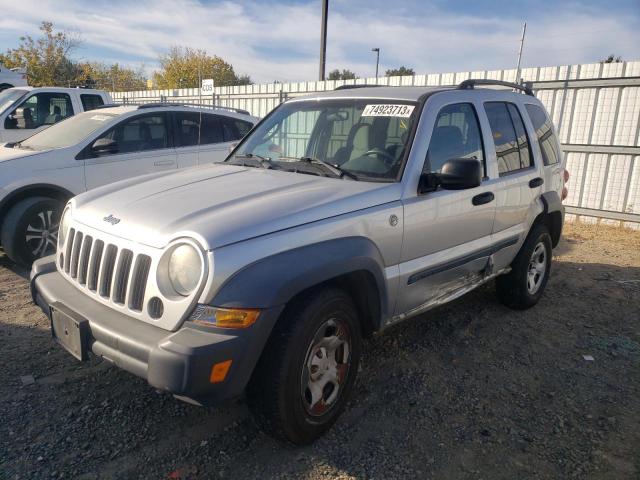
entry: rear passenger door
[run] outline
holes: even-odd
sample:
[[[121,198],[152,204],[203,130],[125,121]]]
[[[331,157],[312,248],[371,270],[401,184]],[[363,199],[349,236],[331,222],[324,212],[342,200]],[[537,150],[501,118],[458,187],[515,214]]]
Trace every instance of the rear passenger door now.
[[[168,116],[163,111],[126,118],[91,142],[83,153],[85,161],[86,188],[90,189],[119,180],[125,179],[149,173],[176,168],[176,155],[169,133]],[[98,155],[91,153],[91,146],[99,139],[115,141],[116,148],[114,152]]]
[[[246,135],[253,126],[250,122],[229,116],[210,114],[203,114],[202,127],[198,163],[203,164],[213,162],[220,162],[225,159],[235,144]]]
[[[495,186],[496,212],[493,230],[494,234],[509,232],[518,235],[526,231],[532,220],[536,210],[531,208],[540,194],[544,181],[535,163],[530,139],[525,127],[523,113],[516,103],[497,101],[483,103],[490,127],[498,168],[499,179]],[[497,255],[494,259],[495,265],[499,270],[510,262],[509,251],[502,255]]]
[[[201,133],[201,123],[202,113],[195,111],[183,112],[173,112],[172,115],[174,119],[174,138],[178,168],[183,168],[198,165],[199,144]]]

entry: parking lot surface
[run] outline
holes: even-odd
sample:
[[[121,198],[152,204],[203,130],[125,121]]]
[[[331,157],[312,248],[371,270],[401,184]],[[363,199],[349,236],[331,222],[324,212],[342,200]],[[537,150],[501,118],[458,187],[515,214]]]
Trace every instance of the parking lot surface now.
[[[545,294],[537,306],[525,312],[511,311],[497,302],[491,283],[455,302],[398,325],[366,342],[355,397],[329,433],[310,447],[298,448],[275,441],[258,430],[242,400],[216,408],[201,408],[182,403],[149,387],[146,382],[95,358],[81,364],[51,341],[47,318],[31,303],[25,274],[0,253],[0,479],[107,478],[189,479],[194,478],[408,478],[457,479],[544,478],[635,479],[640,478],[640,233],[601,226],[567,225]]]

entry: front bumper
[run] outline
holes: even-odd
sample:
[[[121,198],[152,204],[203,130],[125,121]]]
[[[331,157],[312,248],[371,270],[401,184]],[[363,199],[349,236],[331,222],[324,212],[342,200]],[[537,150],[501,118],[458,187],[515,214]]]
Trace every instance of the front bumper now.
[[[255,325],[243,330],[210,329],[187,322],[176,332],[171,332],[129,317],[97,302],[67,281],[55,268],[54,256],[35,261],[31,274],[31,292],[34,301],[49,318],[52,307],[62,311],[69,316],[87,324],[86,342],[87,350],[129,372],[146,379],[151,386],[171,393],[184,400],[199,404],[210,404],[238,396],[242,393],[260,356],[275,322],[282,311],[282,306],[264,310]],[[210,383],[211,368],[214,364],[232,359],[231,367],[223,383]]]

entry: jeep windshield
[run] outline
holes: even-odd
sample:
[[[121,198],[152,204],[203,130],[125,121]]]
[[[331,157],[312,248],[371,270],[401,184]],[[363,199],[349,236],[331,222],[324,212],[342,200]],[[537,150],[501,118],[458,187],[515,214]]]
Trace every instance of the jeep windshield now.
[[[117,115],[112,113],[101,112],[93,110],[88,112],[84,112],[68,118],[53,125],[21,142],[15,144],[16,147],[30,150],[47,150],[68,147],[78,143],[97,130],[109,124]]]
[[[260,168],[267,168],[319,175],[369,181],[393,182],[399,177],[408,147],[411,129],[418,113],[417,103],[395,100],[339,98],[316,101],[294,101],[281,105],[250,133],[226,161],[230,163]]]

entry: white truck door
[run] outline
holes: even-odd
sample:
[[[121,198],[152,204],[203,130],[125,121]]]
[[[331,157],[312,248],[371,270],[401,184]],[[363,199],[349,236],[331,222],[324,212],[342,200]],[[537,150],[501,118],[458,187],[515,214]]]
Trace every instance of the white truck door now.
[[[68,117],[73,116],[78,107],[68,93],[39,90],[28,96],[12,110],[6,114],[2,127],[3,131],[2,138],[4,142],[14,142],[23,140]]]

